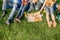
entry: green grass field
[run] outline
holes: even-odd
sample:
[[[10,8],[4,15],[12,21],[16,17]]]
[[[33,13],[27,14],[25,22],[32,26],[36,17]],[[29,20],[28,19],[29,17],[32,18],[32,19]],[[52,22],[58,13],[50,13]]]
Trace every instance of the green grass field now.
[[[56,28],[51,27],[50,29],[48,26],[45,18],[45,14],[44,13],[43,20],[42,22],[28,23],[25,18],[23,19],[21,23],[17,23],[11,22],[13,23],[9,26],[6,25],[5,22],[7,19],[9,15],[10,11],[9,9],[8,12],[5,17],[1,19],[0,17],[0,40],[60,40],[60,21],[57,21],[58,24]],[[1,12],[2,7],[1,9],[2,5],[2,1],[0,1],[0,15],[1,17],[2,11]],[[59,4],[60,0],[57,0],[57,4],[58,2]]]

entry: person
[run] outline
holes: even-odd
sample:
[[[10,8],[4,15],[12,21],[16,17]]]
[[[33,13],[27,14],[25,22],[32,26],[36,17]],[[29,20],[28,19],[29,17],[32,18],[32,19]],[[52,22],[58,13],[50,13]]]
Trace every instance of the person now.
[[[6,11],[7,2],[10,0],[3,0],[2,10],[2,14],[1,19],[4,15],[5,17]]]
[[[51,1],[47,0],[45,8],[46,10],[46,17],[48,25],[50,28],[53,24],[53,27],[56,27],[57,24],[55,18],[54,14],[53,5],[55,4],[56,0],[49,0]],[[51,16],[52,22],[50,19],[50,14]]]
[[[43,0],[30,0],[30,7],[28,11],[29,12],[30,12],[35,9],[35,10],[39,11],[37,10],[41,10],[39,9],[41,8],[43,4]]]
[[[56,6],[58,11],[57,15],[56,15],[58,20],[60,20],[60,4],[57,4]]]
[[[46,17],[49,28],[50,27],[53,25],[53,27],[56,27],[57,24],[55,18],[54,14],[53,5],[55,4],[56,0],[45,0],[42,7],[41,8],[39,12],[41,12],[44,8],[45,6],[46,12]],[[50,16],[51,14],[51,18],[50,20]],[[51,21],[51,19],[52,19],[52,20]]]
[[[13,2],[13,6],[12,11],[11,11],[7,21],[6,22],[7,25],[10,25],[11,21],[12,21],[17,8],[18,2],[21,3],[17,0],[12,0]],[[6,13],[6,8],[8,7],[5,7],[9,4],[7,3],[11,1],[9,0],[3,0],[2,11],[2,16],[0,17],[3,17]]]
[[[29,4],[29,0],[22,0],[22,3],[20,8],[14,21],[16,21],[21,22],[21,20],[27,7]]]

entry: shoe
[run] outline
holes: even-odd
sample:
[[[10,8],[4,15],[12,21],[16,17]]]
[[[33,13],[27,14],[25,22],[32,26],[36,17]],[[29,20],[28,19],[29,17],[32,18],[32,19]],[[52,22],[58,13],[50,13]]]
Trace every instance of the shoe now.
[[[20,20],[16,18],[15,18],[14,22],[21,22],[21,20]]]
[[[53,22],[53,27],[56,27],[57,23],[55,22]]]
[[[49,21],[48,24],[49,27],[53,26],[52,25],[52,21]]]
[[[1,18],[5,16],[6,12],[4,9],[2,12],[2,14]]]
[[[20,18],[21,19],[22,18],[16,17],[14,21],[15,22],[21,22]]]
[[[6,23],[8,25],[10,25],[11,21],[9,20],[7,20]]]

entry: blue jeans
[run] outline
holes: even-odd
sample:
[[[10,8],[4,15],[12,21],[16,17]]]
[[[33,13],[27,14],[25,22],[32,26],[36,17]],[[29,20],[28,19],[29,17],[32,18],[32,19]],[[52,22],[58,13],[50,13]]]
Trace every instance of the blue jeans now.
[[[31,2],[30,1],[30,6],[28,12],[31,12],[34,8],[34,4]]]
[[[13,6],[12,10],[8,18],[8,20],[12,20],[16,11],[17,7],[17,3],[14,3]]]
[[[48,15],[49,13],[52,14],[54,13],[53,7],[51,7],[45,6],[46,12]]]
[[[9,0],[3,0],[2,10],[6,10],[8,3],[9,5],[11,1]],[[18,3],[18,0],[12,0],[14,4],[15,3]]]
[[[30,12],[34,9],[39,10],[41,8],[42,4],[41,2],[37,2],[36,4],[31,2],[30,3],[30,7],[28,11],[29,12]]]
[[[6,10],[6,8],[8,0],[3,0],[2,10]]]
[[[43,4],[41,2],[37,2],[37,8],[36,6],[37,10],[40,10]]]
[[[8,18],[8,20],[12,20],[17,8],[18,2],[15,2],[19,0],[14,0],[13,7],[11,12]],[[8,5],[10,1],[8,0],[3,0],[2,10],[6,10],[7,6]]]
[[[21,6],[18,12],[17,17],[22,17],[24,13],[24,12],[26,9],[28,5],[28,4],[25,5],[21,4]]]

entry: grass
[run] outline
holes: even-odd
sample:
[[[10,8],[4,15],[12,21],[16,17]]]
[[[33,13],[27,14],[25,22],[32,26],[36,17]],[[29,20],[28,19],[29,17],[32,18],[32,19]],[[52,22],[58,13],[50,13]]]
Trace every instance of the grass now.
[[[1,19],[0,17],[0,40],[60,40],[60,22],[58,20],[57,22],[58,24],[56,28],[51,27],[50,29],[48,26],[45,18],[45,14],[44,13],[43,20],[42,22],[28,23],[25,18],[23,19],[21,23],[17,23],[11,22],[13,23],[9,26],[6,25],[5,22],[7,19],[9,15],[10,10],[9,12],[8,10],[8,14],[5,14],[7,15],[3,18]],[[0,2],[0,16],[2,13],[1,9],[2,1],[0,1]],[[60,0],[57,0],[57,4],[58,2],[59,4]]]

